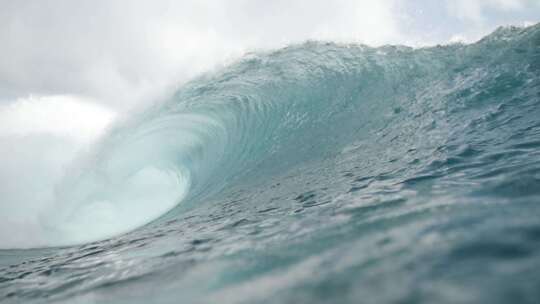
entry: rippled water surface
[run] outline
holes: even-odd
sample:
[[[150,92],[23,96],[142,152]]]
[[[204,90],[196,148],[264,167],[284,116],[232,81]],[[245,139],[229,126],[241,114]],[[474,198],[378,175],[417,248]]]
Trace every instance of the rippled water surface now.
[[[379,48],[310,42],[266,53],[252,54],[225,69],[190,82],[169,99],[114,130],[98,150],[97,165],[104,173],[82,174],[71,180],[70,190],[87,187],[89,180],[121,176],[120,171],[139,172],[148,165],[178,177],[188,190],[176,208],[146,226],[123,235],[83,245],[54,248],[0,251],[0,303],[477,303],[539,303],[540,292],[540,26],[526,28],[502,28],[477,43],[418,49],[389,46]],[[129,187],[68,192],[71,204],[101,195],[116,198]],[[85,236],[66,229],[66,241],[84,240]]]

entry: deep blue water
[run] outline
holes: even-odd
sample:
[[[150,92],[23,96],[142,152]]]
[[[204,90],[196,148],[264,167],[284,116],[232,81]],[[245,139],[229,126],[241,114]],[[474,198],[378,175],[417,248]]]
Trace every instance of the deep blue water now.
[[[478,42],[417,49],[399,46],[372,47],[309,41],[274,51],[249,54],[236,63],[182,85],[173,96],[117,126],[88,156],[87,164],[68,177],[57,191],[61,207],[47,225],[52,226],[51,244],[62,247],[0,250],[0,303],[540,303],[540,25],[524,28],[502,28]],[[106,202],[120,205],[118,213],[106,213],[107,220],[116,225],[102,225],[105,215],[97,211]],[[150,222],[136,230],[116,235],[141,222]],[[150,210],[157,207],[159,219]]]

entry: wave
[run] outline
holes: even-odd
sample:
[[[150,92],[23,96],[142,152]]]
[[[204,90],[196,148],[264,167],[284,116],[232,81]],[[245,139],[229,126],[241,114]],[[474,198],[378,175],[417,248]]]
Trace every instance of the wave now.
[[[362,176],[353,175],[352,170],[342,173],[354,180],[340,180],[336,188],[348,187],[342,193],[354,193],[370,187],[394,186],[405,192],[413,188],[417,195],[454,197],[457,188],[460,195],[480,196],[496,193],[500,196],[539,194],[533,189],[515,192],[515,186],[495,182],[485,187],[474,186],[474,179],[497,174],[488,168],[505,154],[489,153],[480,155],[479,150],[494,150],[499,147],[510,155],[538,149],[540,74],[540,26],[526,28],[504,27],[478,42],[470,45],[457,44],[417,49],[401,46],[368,47],[363,45],[310,42],[273,51],[249,54],[223,70],[202,76],[181,87],[173,96],[117,126],[82,160],[77,161],[56,188],[54,206],[40,215],[44,239],[30,247],[70,245],[103,239],[127,232],[156,220],[162,222],[176,218],[187,210],[206,207],[209,202],[224,199],[222,195],[231,189],[250,189],[249,185],[262,184],[281,179],[286,172],[302,170],[308,176],[311,168],[334,168],[354,158]],[[534,187],[538,186],[535,172],[514,171]],[[305,203],[312,201],[307,191],[297,197]],[[437,180],[437,189],[431,187]]]

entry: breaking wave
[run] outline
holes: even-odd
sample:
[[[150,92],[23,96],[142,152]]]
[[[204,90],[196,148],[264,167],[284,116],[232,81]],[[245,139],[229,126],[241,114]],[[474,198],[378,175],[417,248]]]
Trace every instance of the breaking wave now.
[[[21,298],[39,296],[83,294],[97,286],[106,286],[176,267],[195,268],[199,261],[221,261],[222,267],[208,273],[213,292],[184,285],[191,280],[177,281],[187,294],[211,302],[225,292],[232,303],[267,298],[269,289],[285,302],[314,299],[320,286],[327,288],[326,296],[339,292],[345,302],[366,293],[373,302],[451,300],[453,285],[463,289],[465,302],[504,302],[504,291],[517,291],[533,300],[538,293],[532,285],[517,285],[510,278],[518,272],[530,282],[538,282],[538,274],[526,269],[535,269],[539,256],[540,174],[540,26],[524,28],[505,27],[471,45],[457,44],[416,49],[400,46],[369,47],[360,45],[310,42],[273,51],[250,54],[225,69],[193,80],[179,89],[174,95],[113,129],[96,147],[73,167],[56,189],[54,207],[40,216],[46,237],[38,246],[70,245],[102,240],[94,244],[55,250],[55,268],[71,267],[69,273],[80,272],[85,284],[74,283],[61,289],[71,279],[60,271],[56,286],[41,286],[38,273],[52,261],[42,261],[18,266],[30,274],[13,294]],[[90,254],[101,257],[97,269],[110,275],[104,282],[80,263]],[[19,280],[8,272],[0,272],[0,285]],[[470,290],[467,284],[486,273],[494,273]],[[415,283],[401,285],[396,281],[413,272]],[[381,287],[356,292],[352,285]],[[247,266],[246,270],[238,270],[232,260]],[[97,293],[99,300],[108,301],[108,295]],[[503,270],[495,267],[502,261],[508,262]],[[134,268],[122,262],[137,261]],[[363,269],[363,275],[354,274],[355,269]],[[182,272],[183,278],[196,272]]]

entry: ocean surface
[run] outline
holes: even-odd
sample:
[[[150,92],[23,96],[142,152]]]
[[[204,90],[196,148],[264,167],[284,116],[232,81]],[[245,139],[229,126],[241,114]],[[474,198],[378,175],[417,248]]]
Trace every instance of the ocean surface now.
[[[76,163],[56,189],[56,207],[43,219],[44,237],[40,244],[0,249],[0,303],[540,303],[540,24],[525,28],[503,27],[476,43],[416,48],[397,46],[370,47],[354,44],[308,42],[272,51],[255,52],[226,67],[204,75],[179,87],[173,95],[120,123]]]

